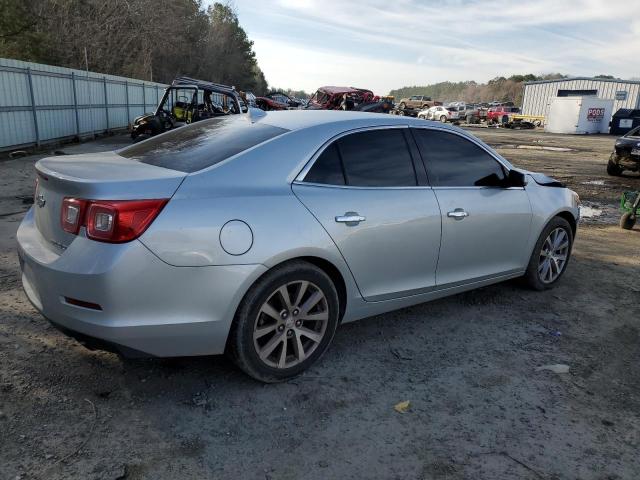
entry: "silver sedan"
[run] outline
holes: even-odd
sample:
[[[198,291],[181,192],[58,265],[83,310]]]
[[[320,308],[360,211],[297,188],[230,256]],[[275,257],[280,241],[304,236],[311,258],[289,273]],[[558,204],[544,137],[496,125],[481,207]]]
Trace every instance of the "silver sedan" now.
[[[248,114],[202,121],[114,152],[41,159],[37,164],[35,203],[19,227],[18,239],[24,289],[31,302],[51,323],[91,348],[109,349],[125,355],[174,356],[229,354],[243,371],[261,381],[283,381],[304,371],[326,351],[339,324],[518,277],[539,291],[553,286],[567,268],[579,215],[577,195],[549,177],[517,169],[474,136],[448,125],[403,117],[353,112],[312,111],[252,112]]]

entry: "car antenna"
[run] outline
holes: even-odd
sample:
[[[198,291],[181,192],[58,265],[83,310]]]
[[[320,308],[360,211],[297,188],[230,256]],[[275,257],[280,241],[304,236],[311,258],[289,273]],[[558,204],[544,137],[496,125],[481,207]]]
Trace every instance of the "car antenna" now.
[[[253,107],[249,107],[247,113],[246,112],[247,118],[251,123],[254,123],[266,116],[266,112],[263,110],[259,108]]]

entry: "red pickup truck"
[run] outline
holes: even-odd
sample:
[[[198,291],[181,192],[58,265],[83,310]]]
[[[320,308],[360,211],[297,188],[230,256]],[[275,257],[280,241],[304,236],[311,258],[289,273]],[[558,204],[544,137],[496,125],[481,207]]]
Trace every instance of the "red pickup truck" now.
[[[519,107],[505,106],[498,106],[489,108],[487,115],[487,123],[509,123],[509,114],[519,113],[520,111]]]

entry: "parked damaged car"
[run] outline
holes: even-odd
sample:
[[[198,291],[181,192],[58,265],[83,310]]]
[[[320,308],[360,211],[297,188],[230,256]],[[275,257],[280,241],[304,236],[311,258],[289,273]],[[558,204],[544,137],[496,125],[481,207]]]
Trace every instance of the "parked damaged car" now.
[[[247,107],[233,87],[185,77],[180,77],[175,79],[165,92],[155,112],[144,114],[134,119],[131,131],[131,136],[134,141],[139,141],[178,127],[205,119],[232,114],[238,114],[247,111]]]
[[[433,101],[431,97],[427,96],[419,95],[414,95],[408,98],[401,98],[398,108],[401,110],[410,109],[415,109],[424,110],[430,108],[434,106],[441,105],[441,102]]]
[[[309,101],[306,108],[313,110],[360,110],[367,104],[378,102],[380,98],[375,96],[371,90],[351,87],[324,86],[319,88],[312,96]]]
[[[273,92],[261,97],[256,98],[256,106],[266,111],[275,110],[283,110],[299,108],[303,105],[301,102],[292,98],[286,94],[281,92]]]
[[[615,143],[614,150],[609,159],[607,166],[607,173],[612,176],[619,176],[626,170],[635,172],[640,171],[640,125],[623,136],[617,139]]]
[[[432,120],[439,121],[443,123],[449,121],[458,120],[458,114],[451,107],[451,110],[442,106],[434,106],[427,109],[422,110],[418,113],[417,117],[427,120]]]

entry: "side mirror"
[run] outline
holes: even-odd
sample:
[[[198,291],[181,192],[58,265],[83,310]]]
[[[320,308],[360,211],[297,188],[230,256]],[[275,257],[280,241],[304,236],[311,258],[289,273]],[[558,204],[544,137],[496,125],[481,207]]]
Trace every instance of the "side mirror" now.
[[[514,170],[510,170],[507,179],[507,183],[509,187],[523,187],[527,185],[526,179],[526,175],[521,172]]]

